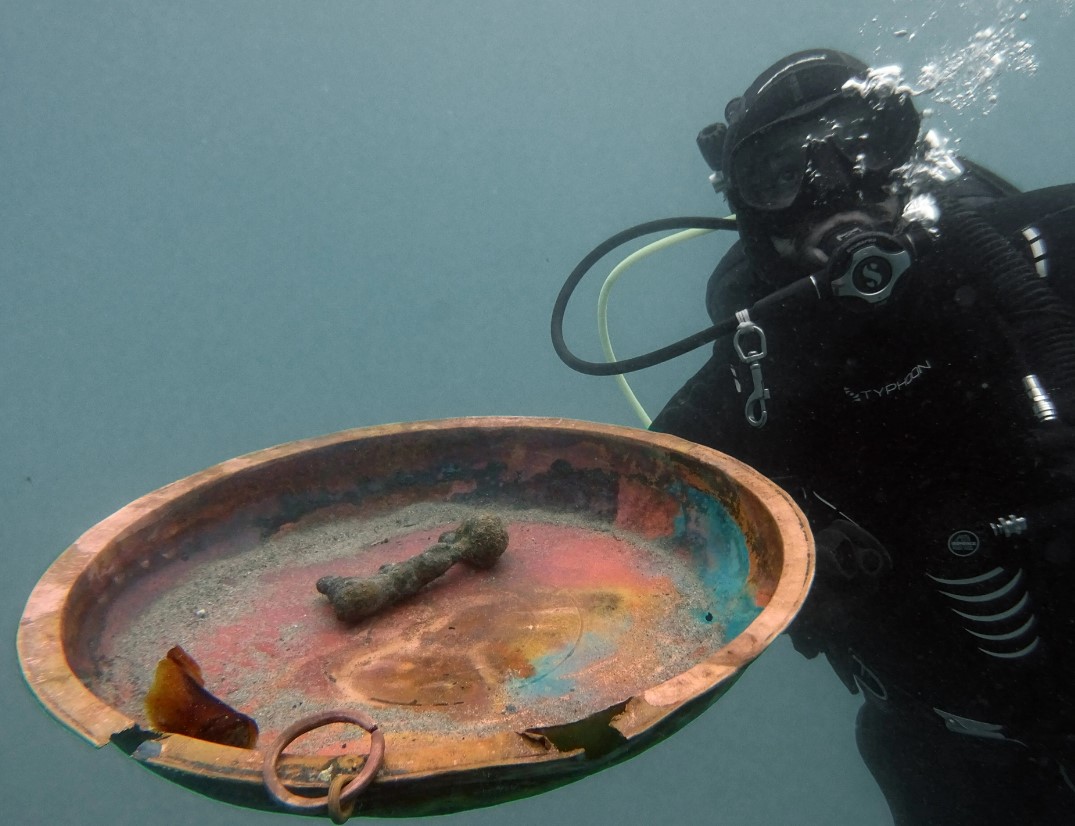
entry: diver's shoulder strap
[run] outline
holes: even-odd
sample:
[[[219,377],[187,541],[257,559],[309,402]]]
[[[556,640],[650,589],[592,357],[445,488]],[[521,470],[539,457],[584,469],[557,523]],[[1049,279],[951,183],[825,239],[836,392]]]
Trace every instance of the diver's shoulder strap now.
[[[706,294],[706,308],[714,323],[727,318],[741,308],[751,306],[760,296],[758,283],[741,241],[736,241],[718,263],[708,282]]]
[[[1020,189],[1009,181],[990,169],[960,155],[958,160],[965,173],[946,186],[946,194],[959,200],[962,206],[969,208],[977,208],[987,203],[1020,194]]]

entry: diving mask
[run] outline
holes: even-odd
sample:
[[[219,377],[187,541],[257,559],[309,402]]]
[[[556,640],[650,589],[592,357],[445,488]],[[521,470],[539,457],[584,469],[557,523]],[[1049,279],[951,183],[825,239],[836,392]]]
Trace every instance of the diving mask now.
[[[738,200],[747,206],[765,212],[785,210],[795,203],[804,190],[823,191],[847,184],[850,179],[889,174],[910,155],[918,134],[919,117],[906,94],[878,101],[851,91],[842,91],[822,101],[813,101],[806,111],[793,112],[743,137],[730,150],[725,172]],[[839,159],[842,171],[836,172],[832,161]],[[834,176],[847,180],[828,180]]]

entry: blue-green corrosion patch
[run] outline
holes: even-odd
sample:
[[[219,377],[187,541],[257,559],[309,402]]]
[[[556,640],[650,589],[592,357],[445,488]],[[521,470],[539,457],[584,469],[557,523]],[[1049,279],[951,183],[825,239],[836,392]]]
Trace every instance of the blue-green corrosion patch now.
[[[580,686],[578,674],[594,664],[616,655],[616,642],[606,634],[587,630],[577,640],[541,655],[534,657],[531,661],[534,671],[529,677],[511,677],[506,683],[509,694],[519,702],[538,699],[563,697],[576,690]]]
[[[748,581],[750,573],[750,555],[742,530],[719,501],[702,491],[677,483],[677,498],[684,503],[682,511],[675,521],[676,542],[688,552],[690,564],[711,598],[711,604],[701,613],[701,622],[719,622],[725,625],[725,639],[729,641],[739,635],[762,612],[762,607],[757,604]]]

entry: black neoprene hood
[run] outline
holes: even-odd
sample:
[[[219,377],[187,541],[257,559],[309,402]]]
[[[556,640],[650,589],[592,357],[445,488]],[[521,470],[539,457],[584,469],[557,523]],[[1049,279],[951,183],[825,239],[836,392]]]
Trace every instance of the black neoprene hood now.
[[[722,170],[729,175],[729,159],[736,146],[744,139],[762,129],[780,121],[795,119],[823,107],[839,94],[847,81],[854,77],[864,77],[868,71],[867,65],[851,55],[831,49],[812,49],[792,54],[773,64],[754,81],[742,96],[730,101],[724,111],[728,129],[722,148]]]

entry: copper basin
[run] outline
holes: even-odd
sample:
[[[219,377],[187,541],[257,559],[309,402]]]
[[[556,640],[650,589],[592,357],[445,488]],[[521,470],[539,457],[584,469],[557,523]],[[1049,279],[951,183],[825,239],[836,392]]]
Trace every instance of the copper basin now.
[[[87,531],[51,565],[28,599],[17,644],[25,679],[49,713],[97,746],[112,742],[151,769],[206,794],[241,805],[281,809],[262,781],[262,755],[276,736],[303,715],[330,709],[358,709],[375,720],[384,736],[385,760],[358,802],[359,814],[416,815],[462,810],[536,793],[604,768],[668,736],[709,706],[791,621],[805,598],[813,573],[813,542],[805,519],[788,495],[754,470],[721,453],[664,434],[569,420],[496,417],[385,425],[286,444],[222,463],[142,497]],[[488,571],[457,566],[413,596],[353,625],[339,622],[313,583],[326,573],[364,576],[421,551],[470,513],[496,513],[508,527],[508,550]],[[247,750],[151,729],[142,706],[155,664],[172,645],[181,645],[200,665],[207,689],[257,721],[262,732],[256,748]],[[279,774],[294,793],[323,796],[331,776],[358,770],[371,747],[364,731],[332,727],[310,734],[281,756]]]

